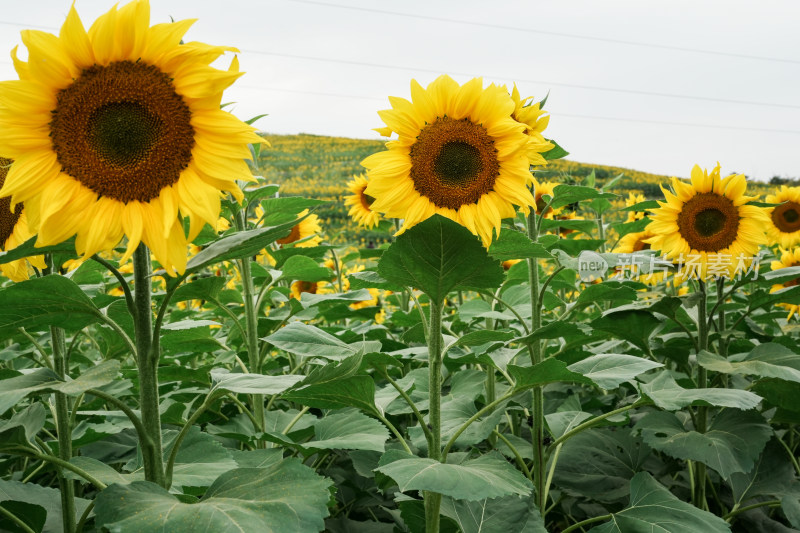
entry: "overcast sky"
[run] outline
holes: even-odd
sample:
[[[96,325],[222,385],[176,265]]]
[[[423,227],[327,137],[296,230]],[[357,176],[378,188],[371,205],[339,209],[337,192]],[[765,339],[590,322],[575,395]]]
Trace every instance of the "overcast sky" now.
[[[237,102],[232,111],[242,118],[268,113],[256,126],[270,133],[309,133],[371,139],[381,138],[371,129],[383,125],[376,112],[388,107],[387,95],[409,97],[409,82],[413,77],[425,86],[443,72],[462,82],[479,75],[487,82],[517,83],[523,96],[551,94],[546,106],[552,115],[547,134],[571,152],[570,159],[686,177],[695,163],[710,169],[719,160],[724,174],[735,171],[766,180],[774,175],[800,177],[800,5],[796,0],[718,0],[559,0],[555,1],[419,0],[389,1],[347,0],[152,0],[152,23],[185,18],[199,19],[187,35],[188,39],[239,47],[241,68],[247,72],[226,94],[224,100]],[[19,31],[26,27],[58,32],[71,2],[67,0],[3,1],[0,19],[0,51],[20,43]],[[76,0],[76,6],[86,26],[114,3],[109,0]],[[15,77],[6,52],[0,56],[0,79]]]

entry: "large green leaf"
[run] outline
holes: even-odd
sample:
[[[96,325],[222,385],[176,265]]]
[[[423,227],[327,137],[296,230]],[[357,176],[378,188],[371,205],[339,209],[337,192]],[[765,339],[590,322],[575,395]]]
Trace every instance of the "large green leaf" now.
[[[596,329],[607,332],[630,342],[648,353],[650,336],[664,323],[647,310],[635,309],[627,309],[619,311],[611,311],[592,321],[591,326]]]
[[[612,389],[642,373],[655,368],[663,366],[663,364],[638,357],[622,354],[598,354],[587,358],[568,366],[568,370],[581,374],[590,379],[603,389]]]
[[[462,226],[440,215],[434,215],[400,235],[392,245],[383,253],[378,266],[378,273],[388,281],[422,290],[435,302],[443,302],[449,291],[463,289],[494,289],[503,282],[503,271],[498,261],[492,259],[478,239]]]
[[[63,276],[51,275],[16,283],[0,289],[0,337],[16,334],[20,327],[33,331],[44,329],[51,325],[72,331],[78,330],[101,319],[101,313],[77,284]]]
[[[667,412],[651,412],[637,422],[635,428],[640,431],[645,442],[653,448],[676,458],[702,462],[717,471],[724,478],[728,480],[733,473],[745,473],[750,471],[772,434],[772,430],[761,414],[755,411],[741,411],[733,409],[721,410],[714,418],[705,433],[700,433],[694,430],[687,430],[684,424],[675,414]]]
[[[701,532],[706,533],[729,533],[729,525],[722,519],[710,513],[699,509],[688,503],[681,501],[646,472],[639,472],[630,481],[630,504],[626,509],[613,514],[611,522],[592,528],[589,533],[632,533],[636,532],[673,533]]]
[[[216,298],[226,284],[227,280],[224,276],[212,276],[201,278],[182,285],[178,287],[172,297],[172,302],[176,302],[195,299],[202,300],[206,300]]]
[[[38,237],[34,236],[18,246],[10,250],[0,252],[0,265],[23,258],[32,256],[41,255],[47,253],[66,253],[73,256],[77,255],[75,251],[74,238],[62,242],[54,245],[40,247],[36,247],[35,243]]]
[[[565,442],[559,455],[554,480],[557,487],[572,494],[590,498],[603,502],[616,502],[627,495],[629,482],[636,472],[640,471],[651,452],[650,448],[626,429],[613,431],[606,428],[586,430],[572,437]]]
[[[37,402],[12,415],[10,419],[4,420],[0,420],[0,449],[22,447],[31,447],[35,437],[44,427],[46,419],[46,413],[42,404]]]
[[[32,483],[24,483],[17,481],[0,480],[0,503],[5,509],[14,510],[8,505],[14,502],[23,502],[28,505],[26,510],[37,514],[42,513],[33,507],[38,507],[46,513],[46,519],[41,530],[42,533],[63,533],[61,498],[59,490],[45,487]],[[76,520],[89,504],[88,500],[81,498],[75,498]],[[22,531],[20,530],[7,530],[3,527],[2,531]]]
[[[299,222],[297,219],[274,226],[261,228],[234,233],[223,237],[211,243],[188,261],[186,269],[186,274],[198,271],[206,267],[216,263],[253,256],[273,242],[288,235],[294,225]]]
[[[592,304],[596,302],[605,301],[613,302],[618,304],[631,302],[637,300],[637,294],[635,290],[629,286],[623,285],[619,282],[612,281],[608,281],[598,284],[590,285],[581,291],[575,303],[576,307],[584,307]]]
[[[365,411],[374,412],[376,408],[374,403],[375,391],[374,382],[370,376],[364,375],[358,375],[364,355],[358,353],[345,359],[340,363],[333,362],[315,369],[308,373],[305,379],[283,394],[283,398],[309,406],[325,409],[348,407],[356,407]]]
[[[741,374],[756,375],[762,377],[777,378],[800,383],[800,355],[782,345],[775,343],[766,343],[758,345],[749,353],[742,357],[733,356],[727,359],[719,355],[704,351],[697,355],[698,363],[709,370],[730,374]]]
[[[287,280],[301,280],[309,282],[324,281],[332,279],[334,274],[330,268],[320,266],[317,262],[308,257],[300,255],[296,255],[289,258],[283,266],[280,278]]]
[[[211,377],[213,384],[212,392],[219,390],[245,394],[255,394],[272,395],[282,393],[303,380],[306,376],[298,375],[274,375],[276,376],[255,374],[232,373],[225,369],[214,369],[211,373]]]
[[[718,389],[714,388],[692,389],[684,389],[664,370],[648,383],[639,385],[641,392],[652,400],[656,406],[669,411],[676,411],[691,405],[730,407],[741,409],[751,409],[757,406],[761,400],[761,397],[751,392],[739,389]]]
[[[0,414],[4,413],[23,398],[30,394],[46,392],[61,392],[65,394],[75,396],[93,388],[98,388],[111,382],[118,375],[120,363],[115,360],[109,360],[90,368],[74,380],[63,381],[55,373],[48,369],[37,369],[32,372],[0,381]]]
[[[774,437],[766,446],[752,469],[746,473],[733,473],[728,481],[731,487],[734,503],[741,505],[753,498],[761,496],[779,497],[786,493],[795,481],[795,473],[791,462],[786,460],[786,452]]]
[[[382,423],[367,416],[355,409],[348,409],[343,411],[329,414],[314,424],[315,436],[313,440],[303,443],[305,448],[364,450],[369,450],[381,452],[385,451],[385,443],[389,437],[388,431]]]
[[[322,357],[330,359],[351,356],[357,352],[358,348],[350,345],[314,326],[298,322],[293,322],[278,330],[271,335],[262,339],[285,351],[298,355],[310,357]]]
[[[531,482],[497,453],[489,453],[478,458],[466,461],[461,464],[444,464],[432,459],[404,456],[408,457],[379,466],[376,470],[394,479],[401,491],[418,490],[434,492],[457,499],[470,500],[480,500],[514,494],[526,496],[532,492]]]
[[[501,232],[499,237],[491,244],[488,251],[490,256],[497,260],[501,261],[517,259],[536,258],[549,258],[553,256],[540,244],[534,243],[524,234],[520,232],[511,230],[506,230]]]
[[[127,485],[111,485],[97,496],[95,501],[96,526],[106,528],[112,533],[124,533],[136,531],[168,531],[172,533],[195,533],[199,531],[212,531],[216,533],[264,532],[269,533],[316,533],[324,528],[323,518],[328,514],[327,505],[330,495],[328,489],[331,483],[295,459],[288,459],[267,468],[239,468],[222,475],[213,483],[199,503],[183,503],[175,496],[153,483],[137,481]]]
[[[541,516],[532,498],[513,495],[504,497],[474,501],[458,500],[446,497],[442,499],[441,513],[455,521],[464,533],[547,533]]]
[[[581,383],[590,385],[594,385],[593,381],[581,374],[568,369],[566,363],[558,359],[550,358],[536,365],[528,367],[523,367],[512,365],[508,365],[508,371],[515,381],[515,390],[521,391],[537,386],[555,382],[564,382]]]
[[[550,205],[553,210],[567,205],[585,200],[602,198],[612,200],[618,196],[612,193],[604,193],[592,187],[588,187],[575,185],[562,184],[554,187],[554,198]]]

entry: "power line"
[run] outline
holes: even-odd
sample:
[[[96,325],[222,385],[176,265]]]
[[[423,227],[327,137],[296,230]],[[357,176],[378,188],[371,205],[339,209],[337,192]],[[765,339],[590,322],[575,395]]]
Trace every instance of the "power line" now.
[[[615,121],[684,127],[707,128],[730,130],[796,134],[800,135],[800,130],[795,130],[760,128],[692,123],[625,118],[563,113],[558,112],[553,116],[561,117],[608,121]],[[241,85],[237,85],[236,88],[240,88],[271,92],[280,92],[292,94],[302,94],[306,95],[345,98],[374,101],[386,101],[382,98],[338,93],[330,93],[260,86]]]
[[[673,98],[731,104],[760,106],[795,109],[800,109],[800,105],[718,98],[630,89],[567,83],[547,80],[516,79],[517,82],[532,83],[553,86],[558,86],[586,90],[612,92],[627,94]],[[383,64],[341,59],[290,54],[249,49],[242,49],[242,52],[261,55],[326,62],[386,69],[441,74],[442,70]],[[494,79],[512,79],[515,77],[509,76],[485,75],[483,76]],[[454,72],[449,74],[474,77],[475,73]]]
[[[742,54],[695,48],[642,42],[567,33],[478,22],[415,14],[336,4],[311,0],[286,0],[290,2],[309,4],[335,8],[420,19],[497,29],[585,40],[660,49],[694,53],[698,53],[755,60],[800,64],[800,60]]]

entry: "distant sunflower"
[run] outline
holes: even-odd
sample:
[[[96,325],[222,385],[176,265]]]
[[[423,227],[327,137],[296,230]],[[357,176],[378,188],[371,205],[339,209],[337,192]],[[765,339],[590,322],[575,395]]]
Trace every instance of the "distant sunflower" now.
[[[370,228],[377,226],[381,218],[379,213],[372,210],[371,206],[375,199],[364,192],[368,184],[368,180],[364,174],[358,174],[346,185],[352,194],[345,197],[344,202],[346,206],[351,206],[348,213],[361,227]]]
[[[397,132],[398,138],[387,143],[388,150],[368,156],[361,164],[368,169],[369,184],[365,192],[376,200],[370,207],[388,217],[405,219],[399,233],[437,213],[453,220],[480,237],[485,246],[489,246],[495,232],[499,233],[502,219],[515,217],[515,204],[527,213],[534,200],[527,186],[530,181],[528,150],[530,139],[525,133],[527,126],[511,117],[516,105],[505,88],[492,85],[484,88],[481,78],[475,78],[461,86],[448,76],[442,75],[425,89],[415,81],[411,82],[411,101],[390,96],[391,109],[378,112],[387,127],[376,129],[385,137]]]
[[[0,202],[0,250],[7,251],[15,248],[30,239],[33,235],[28,226],[27,217],[22,204],[17,204],[12,211],[10,205],[11,201],[9,197],[1,197]],[[29,275],[29,268],[28,263],[38,268],[42,269],[46,267],[42,256],[32,256],[27,258],[0,264],[0,272],[13,281],[18,282],[28,279]],[[0,157],[0,187],[2,187],[13,160]]]
[[[541,214],[544,210],[544,218],[553,218],[553,209],[547,205],[549,201],[544,198],[544,196],[549,196],[551,200],[554,196],[554,188],[560,184],[556,182],[540,182],[534,179],[534,188],[535,210],[537,214]]]
[[[262,142],[251,127],[219,108],[222,92],[240,76],[236,57],[227,72],[210,67],[210,63],[234,48],[181,41],[193,19],[149,26],[150,8],[147,0],[136,0],[119,9],[115,6],[95,22],[87,33],[73,5],[58,36],[35,30],[22,30],[22,42],[27,47],[28,62],[18,59],[15,48],[11,56],[20,79],[0,83],[0,151],[16,161],[0,194],[12,196],[12,204],[24,201],[32,224],[38,228],[37,246],[55,244],[76,235],[76,249],[83,257],[111,248],[127,235],[126,260],[143,241],[170,275],[185,270],[187,241],[181,219],[190,220],[189,241],[195,237],[206,222],[214,226],[219,216],[221,191],[228,191],[241,200],[242,194],[235,181],[250,176],[244,159],[251,157],[246,143]]]
[[[317,234],[322,231],[317,214],[311,214],[292,227],[291,232],[285,237],[276,241],[280,245],[292,244],[296,247],[313,247],[318,245],[323,240]],[[297,217],[302,217],[308,214],[308,208],[299,213]]]
[[[303,293],[316,294],[321,293],[320,290],[324,285],[325,282],[312,282],[299,280],[292,283],[290,289],[290,296],[300,301]]]
[[[779,261],[773,261],[770,266],[772,271],[778,270],[784,268],[800,266],[800,248],[796,248],[792,251],[783,251]],[[775,292],[782,289],[800,284],[800,277],[779,284],[773,285],[770,292]],[[779,306],[786,308],[789,312],[787,320],[791,319],[793,315],[800,313],[800,306],[794,304],[780,303]]]
[[[647,227],[656,235],[648,240],[652,247],[661,250],[671,261],[685,261],[681,274],[687,277],[696,277],[702,280],[715,276],[731,278],[752,260],[757,254],[759,245],[765,242],[764,229],[769,221],[762,208],[747,205],[754,197],[745,196],[746,182],[744,175],[732,175],[725,178],[720,178],[720,168],[718,164],[710,174],[696,165],[692,170],[690,184],[672,178],[672,191],[662,188],[667,202],[659,202],[660,207],[653,211],[652,221]],[[693,266],[689,271],[690,260]]]
[[[800,243],[800,187],[788,187],[784,185],[774,194],[766,197],[766,202],[780,205],[766,210],[771,222],[767,225],[767,235],[769,244],[779,244],[782,248],[789,249]]]
[[[619,241],[613,251],[614,253],[625,254],[633,254],[633,253],[651,249],[651,244],[647,241],[655,235],[648,226],[644,231],[629,233],[623,236]],[[643,273],[638,276],[638,280],[653,286],[664,279],[664,271],[655,271],[653,272]],[[625,276],[630,273],[622,270],[626,268],[633,272],[637,272],[640,270],[638,265],[644,266],[650,264],[642,258],[642,261],[637,264],[634,260],[617,270]]]
[[[625,200],[625,207],[631,207],[639,203],[647,201],[643,194],[635,194],[632,192],[630,192]],[[627,211],[627,215],[626,222],[631,222],[643,219],[647,216],[647,211]]]

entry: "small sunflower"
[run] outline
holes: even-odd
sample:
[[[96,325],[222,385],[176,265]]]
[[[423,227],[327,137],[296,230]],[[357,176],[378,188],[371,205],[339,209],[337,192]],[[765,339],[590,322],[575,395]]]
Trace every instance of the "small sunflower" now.
[[[556,182],[541,182],[534,180],[534,204],[536,213],[541,215],[544,210],[544,218],[552,218],[554,213],[553,209],[547,205],[549,201],[544,198],[544,196],[548,196],[552,199],[555,195],[554,188],[560,184]]]
[[[522,99],[515,83],[511,96],[515,106],[512,116],[512,118],[526,126],[524,132],[529,138],[527,153],[530,165],[545,166],[547,163],[542,154],[554,148],[553,144],[543,137],[542,133],[549,124],[549,117],[541,108],[541,102],[532,103],[533,97],[529,97]]]
[[[650,250],[651,246],[648,240],[655,236],[648,226],[644,231],[640,232],[628,233],[620,239],[613,251],[614,253],[625,254],[631,254],[645,250]],[[655,272],[643,273],[637,277],[638,280],[649,285],[655,285],[664,279],[664,272],[660,271],[653,271]],[[636,265],[634,260],[622,267],[618,267],[617,272],[624,276],[627,275],[624,271],[627,267],[632,273],[639,272],[639,265],[646,265],[645,258],[642,258],[642,262]]]
[[[780,260],[771,262],[771,270],[775,271],[784,268],[800,266],[800,248],[796,248],[792,251],[783,251]],[[773,285],[770,292],[775,292],[782,289],[800,284],[800,277],[792,280],[786,281],[781,284]],[[789,312],[786,320],[790,320],[796,314],[800,314],[800,306],[794,304],[780,303],[779,306],[786,308]]]
[[[703,280],[713,277],[732,277],[746,268],[757,254],[759,245],[765,242],[764,230],[769,220],[762,208],[747,205],[754,197],[745,196],[746,180],[742,174],[721,178],[719,163],[710,174],[696,165],[692,170],[690,184],[676,178],[672,178],[672,192],[662,187],[666,199],[653,213],[651,222],[647,227],[656,235],[648,240],[652,247],[661,250],[668,259],[683,263],[679,275],[683,277],[693,277]]]
[[[632,192],[630,192],[625,200],[625,207],[631,207],[639,203],[647,201],[643,194],[635,194]],[[626,222],[631,222],[643,219],[647,216],[647,211],[627,211],[627,215]]]
[[[17,204],[12,211],[11,206],[11,201],[9,197],[1,197],[0,202],[0,250],[5,251],[15,248],[30,239],[33,235],[29,228],[26,214],[22,204]],[[46,266],[42,256],[33,256],[0,264],[0,272],[13,281],[18,282],[28,279],[29,275],[29,268],[28,263],[43,270]],[[0,157],[0,187],[2,187],[13,160]]]
[[[766,203],[782,204],[766,210],[771,222],[767,225],[767,237],[770,245],[777,244],[782,248],[789,249],[800,243],[800,187],[788,187],[784,185],[774,194],[766,197]]]
[[[529,156],[531,137],[525,132],[530,126],[514,119],[515,103],[505,88],[492,85],[484,88],[480,77],[461,85],[444,74],[424,88],[413,79],[411,83],[411,101],[390,96],[391,109],[380,111],[379,115],[388,126],[376,130],[386,137],[397,132],[398,138],[387,143],[388,150],[368,156],[361,164],[368,169],[369,183],[365,193],[376,199],[371,208],[389,217],[405,219],[399,233],[437,213],[465,226],[488,247],[495,232],[499,233],[502,219],[515,217],[515,204],[527,213],[534,200],[527,186],[531,180]]]
[[[292,244],[296,247],[313,247],[318,245],[323,240],[317,234],[322,231],[319,221],[319,217],[315,214],[311,214],[291,228],[291,232],[285,237],[276,241],[280,245]],[[308,214],[308,208],[299,213],[297,217],[302,217]]]
[[[376,227],[380,220],[380,214],[372,210],[371,206],[375,199],[364,192],[368,185],[368,181],[364,173],[356,176],[346,185],[352,194],[345,197],[344,202],[346,206],[350,206],[348,213],[360,226],[367,228]]]
[[[141,241],[147,245],[164,268],[172,275],[185,269],[187,239],[183,229],[183,217],[190,221],[189,242],[195,237],[206,222],[214,226],[219,216],[221,191],[228,191],[241,201],[242,194],[235,181],[250,176],[245,160],[251,156],[247,144],[263,142],[253,128],[220,109],[221,93],[241,75],[236,57],[226,72],[210,67],[210,63],[234,48],[181,41],[193,19],[149,26],[150,10],[148,0],[136,0],[104,14],[86,31],[73,5],[58,36],[35,30],[23,30],[21,39],[27,50],[28,62],[17,59],[16,47],[11,54],[19,79],[0,83],[0,151],[16,161],[0,194],[11,196],[13,205],[24,201],[32,225],[38,229],[37,246],[56,244],[76,234],[76,251],[85,257],[114,247],[127,235],[126,261]]]
[[[297,280],[292,283],[290,289],[290,297],[300,300],[303,293],[316,294],[321,293],[321,289],[323,288],[325,282],[320,281],[318,282],[313,282]]]

